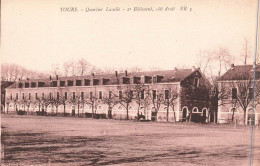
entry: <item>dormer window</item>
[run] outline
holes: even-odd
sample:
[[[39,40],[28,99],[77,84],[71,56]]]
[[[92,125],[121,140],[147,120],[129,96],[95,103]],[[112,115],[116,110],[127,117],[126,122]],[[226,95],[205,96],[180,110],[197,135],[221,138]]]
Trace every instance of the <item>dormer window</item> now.
[[[89,79],[85,79],[84,82],[85,87],[86,86],[90,86],[90,80]]]
[[[110,81],[110,79],[104,79],[103,77],[103,85],[109,85]]]
[[[199,86],[199,78],[197,77],[195,77],[194,82],[194,86],[198,88]]]
[[[36,83],[35,82],[31,82],[31,87],[34,87],[32,88],[36,87]]]
[[[98,79],[93,79],[93,85],[100,85],[100,80]]]
[[[82,81],[80,80],[76,80],[76,86],[81,86]]]
[[[22,88],[23,86],[23,84],[21,83],[19,83],[19,88]]]
[[[57,87],[57,81],[53,81],[52,83],[52,87]]]
[[[29,83],[25,83],[25,88],[29,88]]]
[[[157,83],[161,83],[163,78],[165,77],[163,76],[157,76]]]
[[[60,81],[60,86],[63,87],[65,86],[65,81]]]
[[[68,80],[67,83],[68,86],[73,86],[73,81],[72,80]]]
[[[46,83],[42,82],[38,82],[38,87],[44,87],[44,84]]]
[[[130,84],[130,78],[126,77],[123,77],[123,84]]]
[[[141,77],[134,77],[134,84],[140,84],[141,82]]]
[[[145,83],[152,83],[152,77],[148,76],[145,76]]]

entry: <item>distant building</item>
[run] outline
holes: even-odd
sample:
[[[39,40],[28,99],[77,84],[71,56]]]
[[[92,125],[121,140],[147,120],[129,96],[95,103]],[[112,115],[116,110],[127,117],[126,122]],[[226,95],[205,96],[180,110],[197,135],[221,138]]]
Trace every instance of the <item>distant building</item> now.
[[[232,65],[230,69],[222,76],[218,79],[218,88],[226,93],[225,97],[219,101],[218,114],[218,123],[228,123],[232,121],[239,123],[252,124],[259,125],[260,116],[259,112],[260,106],[260,97],[259,99],[260,91],[260,81],[259,83],[260,75],[260,64],[257,65],[244,65],[236,66]],[[254,76],[254,71],[256,72]],[[255,90],[254,88],[255,85]],[[254,107],[254,112],[253,110]]]
[[[128,114],[129,119],[135,119],[139,111],[139,115],[147,120],[167,121],[167,116],[169,121],[185,121],[190,114],[192,121],[206,121],[208,114],[208,97],[210,84],[199,69],[176,69],[171,70],[128,73],[120,73],[101,75],[95,75],[95,74],[83,76],[59,77],[43,79],[30,79],[17,81],[11,86],[6,89],[6,99],[8,102],[8,110],[13,113],[19,110],[23,110],[31,114],[43,111],[49,114],[64,114],[75,116],[79,114],[88,116],[92,113],[103,115],[117,119],[126,119]],[[123,103],[131,96],[136,99],[131,99],[128,105]],[[47,103],[47,99],[53,99],[52,102]],[[55,104],[55,99],[59,99],[59,102]],[[141,87],[141,91],[137,90]],[[114,102],[112,105],[110,102]]]
[[[5,107],[5,89],[9,86],[13,84],[15,82],[7,81],[1,81],[1,112],[3,112]]]

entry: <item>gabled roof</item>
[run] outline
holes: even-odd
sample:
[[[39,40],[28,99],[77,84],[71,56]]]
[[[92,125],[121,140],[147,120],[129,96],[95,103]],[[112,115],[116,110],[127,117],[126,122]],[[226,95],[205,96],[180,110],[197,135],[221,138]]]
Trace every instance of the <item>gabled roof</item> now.
[[[127,73],[127,76],[124,74],[126,73],[118,73],[118,77],[117,78],[115,74],[104,74],[96,75],[92,76],[93,75],[76,76],[62,77],[57,78],[61,81],[70,80],[80,80],[88,79],[92,80],[93,79],[102,79],[102,78],[106,79],[110,79],[110,83],[108,84],[114,85],[112,84],[117,84],[117,79],[122,80],[123,77],[127,77],[132,78],[130,77],[134,77],[151,76],[149,77],[158,76],[163,76],[163,80],[162,78],[161,82],[179,82],[181,81],[190,75],[197,70],[187,69],[177,69],[175,70],[167,70],[155,71],[137,72]],[[30,79],[29,81],[27,80],[20,80],[21,83],[28,82],[45,82],[45,87],[49,87],[50,85],[50,80],[49,78],[45,78],[43,79]],[[14,84],[7,88],[16,88],[16,85]],[[54,77],[53,76],[52,81],[56,81],[56,77]]]
[[[234,67],[230,69],[217,80],[219,81],[236,80],[247,80],[249,77],[249,75],[252,79],[254,76],[254,72],[253,65],[241,65],[237,66],[234,66]],[[256,75],[256,79],[259,79],[260,77],[260,65],[257,65]]]

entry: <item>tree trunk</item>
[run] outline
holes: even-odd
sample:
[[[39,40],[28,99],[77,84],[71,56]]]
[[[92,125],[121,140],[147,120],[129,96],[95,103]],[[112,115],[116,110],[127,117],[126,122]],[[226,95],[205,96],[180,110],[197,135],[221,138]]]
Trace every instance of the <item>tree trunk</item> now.
[[[244,120],[243,124],[246,125],[247,125],[246,112],[246,110],[244,110]]]
[[[58,106],[56,106],[56,115],[57,117],[58,107]]]
[[[126,108],[127,114],[127,121],[129,119],[128,112],[128,103]]]
[[[169,116],[169,107],[167,107],[167,116],[166,114],[167,118],[167,122],[168,122]]]
[[[64,115],[65,117],[65,113],[66,105],[64,105]]]
[[[79,104],[78,106],[78,118],[79,116]]]

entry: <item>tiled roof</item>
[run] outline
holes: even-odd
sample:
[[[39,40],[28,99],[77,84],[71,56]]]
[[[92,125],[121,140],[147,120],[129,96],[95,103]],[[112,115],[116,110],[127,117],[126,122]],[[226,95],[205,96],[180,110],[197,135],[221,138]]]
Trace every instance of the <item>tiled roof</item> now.
[[[252,79],[253,77],[254,72],[253,65],[240,65],[238,66],[234,66],[234,67],[230,69],[218,79],[218,81],[235,80],[246,80],[250,77],[247,76],[251,76]],[[260,65],[257,65],[256,79],[259,79],[260,77]]]
[[[193,73],[192,69],[178,69],[176,70],[167,70],[155,71],[139,72],[127,73],[127,76],[124,74],[126,73],[118,73],[118,77],[117,78],[115,74],[106,74],[94,75],[94,77],[91,75],[78,76],[60,77],[58,78],[60,81],[69,80],[74,80],[74,77],[75,77],[75,80],[79,80],[88,79],[92,80],[93,79],[102,79],[102,78],[106,79],[110,79],[110,83],[108,84],[117,84],[117,79],[122,80],[123,77],[128,77],[130,78],[132,77],[151,76],[164,76],[161,82],[179,82],[188,76],[192,73]],[[44,79],[31,79],[30,82],[45,82],[45,87],[49,87],[50,85],[49,77]],[[11,85],[13,86],[7,87],[10,88],[15,88],[15,84]],[[26,80],[22,80],[19,82],[29,82]],[[55,77],[51,79],[54,81],[56,81],[56,77]]]

